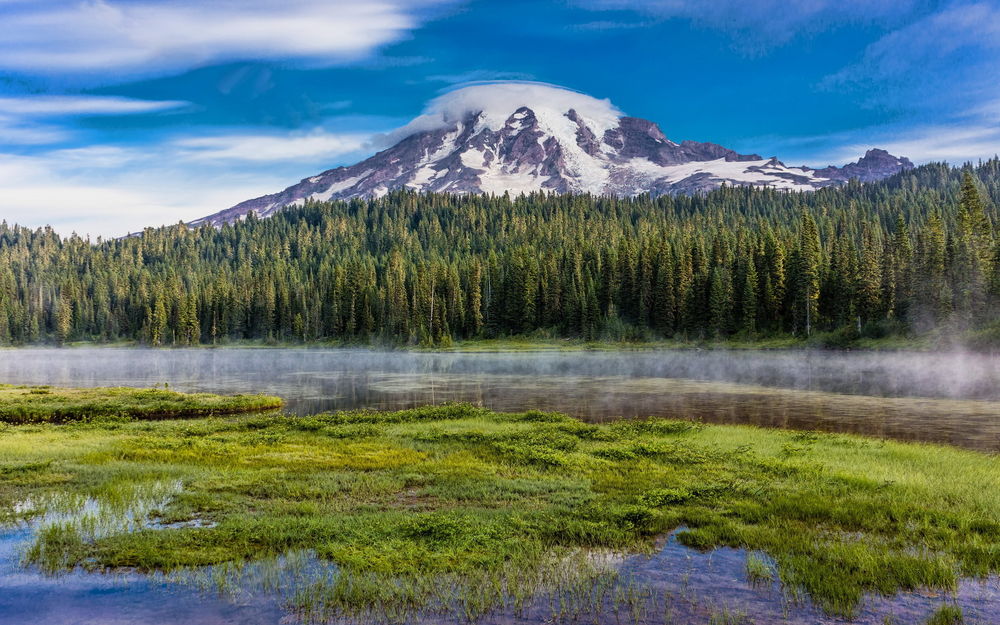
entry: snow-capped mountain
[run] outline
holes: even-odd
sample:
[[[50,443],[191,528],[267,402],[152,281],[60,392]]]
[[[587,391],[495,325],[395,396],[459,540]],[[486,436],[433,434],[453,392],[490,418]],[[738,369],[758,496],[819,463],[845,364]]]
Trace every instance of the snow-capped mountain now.
[[[219,224],[240,219],[251,211],[262,217],[306,201],[380,196],[397,189],[453,193],[523,194],[535,191],[587,193],[624,196],[696,193],[715,189],[723,184],[764,186],[794,191],[808,191],[854,179],[874,181],[913,167],[910,161],[877,149],[869,150],[858,162],[819,169],[787,166],[777,159],[741,154],[716,144],[670,140],[654,122],[624,115],[608,101],[551,86],[531,83],[499,83],[472,86],[450,92],[432,102],[426,113],[384,139],[388,148],[355,165],[328,170],[277,193],[253,199],[195,222]]]

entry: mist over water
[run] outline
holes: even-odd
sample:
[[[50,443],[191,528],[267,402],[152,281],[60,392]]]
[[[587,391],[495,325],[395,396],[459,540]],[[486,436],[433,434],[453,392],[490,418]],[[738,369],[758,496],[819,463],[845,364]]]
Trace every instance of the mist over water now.
[[[892,397],[916,397],[1000,400],[1000,356],[966,353],[693,350],[466,353],[362,350],[358,349],[254,349],[31,348],[0,351],[0,378],[9,382],[45,382],[82,385],[116,383],[137,386],[166,382],[191,388],[232,388],[236,390],[260,390],[260,384],[283,389],[291,378],[314,374],[345,374],[369,372],[551,376],[614,376],[626,378],[660,377],[751,384],[782,388]]]
[[[147,386],[168,384],[175,390],[229,393],[249,392],[274,394],[285,398],[287,412],[298,414],[357,408],[396,409],[455,401],[470,402],[503,411],[538,409],[564,412],[590,421],[649,416],[698,419],[711,422],[862,433],[882,437],[947,443],[987,451],[1000,451],[1000,357],[965,353],[673,350],[494,353],[458,353],[332,349],[202,349],[73,348],[0,350],[0,382],[87,386]]]
[[[181,391],[270,393],[283,396],[292,415],[355,408],[397,409],[433,403],[468,401],[499,410],[554,409],[592,421],[643,416],[661,416],[718,422],[857,433],[897,439],[943,442],[986,451],[1000,452],[1000,357],[969,354],[827,352],[659,351],[624,352],[436,353],[317,349],[172,349],[107,348],[33,349],[0,350],[0,383],[82,386],[168,386]],[[0,619],[45,624],[79,623],[235,624],[293,622],[279,596],[262,591],[229,598],[134,573],[99,575],[75,571],[55,579],[19,565],[19,552],[33,536],[33,528],[24,525],[0,531]],[[718,607],[731,608],[757,622],[782,622],[798,625],[832,625],[846,621],[825,615],[808,601],[791,604],[776,581],[760,587],[747,580],[745,551],[723,548],[701,553],[682,546],[672,536],[651,556],[631,556],[622,563],[623,584],[633,580],[673,597],[671,622],[704,625]],[[898,623],[922,623],[945,598],[935,592],[867,597],[854,624],[879,625],[886,613],[896,614]],[[990,622],[1000,596],[1000,579],[962,580],[950,599],[960,605],[970,622]],[[500,613],[483,622],[498,625],[541,622],[551,608],[542,600],[519,615]],[[601,625],[621,622],[609,612]]]

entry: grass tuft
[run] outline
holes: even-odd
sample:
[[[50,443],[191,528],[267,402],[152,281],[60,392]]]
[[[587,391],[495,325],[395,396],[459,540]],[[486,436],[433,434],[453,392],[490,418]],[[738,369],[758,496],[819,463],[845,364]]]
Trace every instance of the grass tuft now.
[[[950,604],[944,604],[934,612],[934,614],[926,621],[926,625],[962,625],[964,621],[963,611],[959,606]]]

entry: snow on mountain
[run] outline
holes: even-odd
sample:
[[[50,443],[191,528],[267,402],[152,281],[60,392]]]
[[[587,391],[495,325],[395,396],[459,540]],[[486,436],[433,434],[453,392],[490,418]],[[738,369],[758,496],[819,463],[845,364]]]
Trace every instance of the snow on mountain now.
[[[507,82],[468,86],[433,100],[422,115],[382,139],[387,148],[356,165],[328,170],[277,193],[247,201],[193,223],[219,224],[240,219],[251,211],[262,217],[309,200],[323,201],[359,197],[379,197],[395,189],[453,193],[523,194],[538,191],[623,196],[701,193],[725,184],[763,186],[792,191],[809,191],[854,179],[874,181],[913,167],[908,159],[895,157],[882,150],[871,150],[856,163],[819,169],[787,166],[775,158],[740,154],[716,144],[669,140],[654,122],[626,116],[606,100],[544,84]]]

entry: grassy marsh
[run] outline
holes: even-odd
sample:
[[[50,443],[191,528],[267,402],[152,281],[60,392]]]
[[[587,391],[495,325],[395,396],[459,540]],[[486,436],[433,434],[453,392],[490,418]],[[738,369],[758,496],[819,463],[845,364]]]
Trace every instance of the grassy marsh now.
[[[11,424],[46,423],[60,423],[105,418],[141,419],[191,417],[273,410],[281,407],[283,402],[277,397],[262,395],[219,395],[204,393],[182,393],[165,389],[144,389],[124,387],[98,388],[62,388],[43,385],[0,385],[0,422]]]
[[[1000,573],[1000,459],[947,447],[879,441],[846,435],[795,432],[657,419],[594,425],[552,412],[497,413],[464,404],[392,412],[344,412],[300,418],[272,415],[177,420],[7,426],[0,434],[0,501],[7,523],[34,519],[41,527],[25,561],[52,571],[75,567],[190,573],[208,565],[231,581],[246,563],[307,552],[336,565],[337,574],[297,591],[290,601],[303,613],[331,615],[371,614],[392,621],[426,609],[473,617],[548,593],[557,612],[568,609],[565,597],[576,597],[574,611],[615,596],[598,593],[621,554],[653,550],[656,538],[680,526],[679,541],[702,550],[724,545],[759,551],[769,559],[752,564],[754,576],[774,576],[791,592],[806,595],[830,614],[852,615],[866,594],[921,589],[953,590],[961,577]],[[88,504],[92,516],[133,520],[123,524],[72,521]]]

